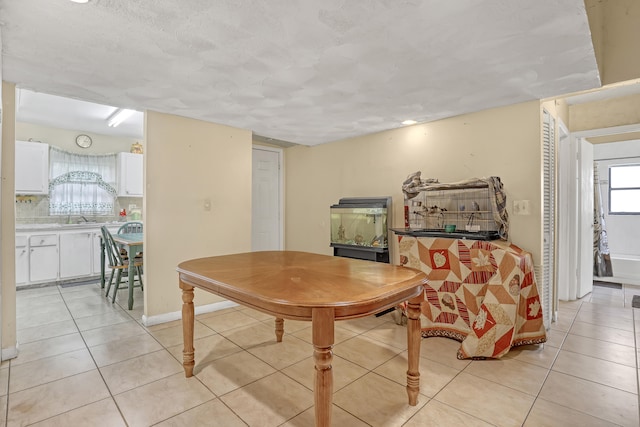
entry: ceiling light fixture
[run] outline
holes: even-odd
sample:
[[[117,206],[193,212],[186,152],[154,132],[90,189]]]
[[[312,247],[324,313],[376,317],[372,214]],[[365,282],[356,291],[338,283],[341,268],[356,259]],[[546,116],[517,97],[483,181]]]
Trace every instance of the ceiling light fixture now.
[[[109,127],[116,127],[128,118],[135,113],[135,110],[125,109],[116,109],[114,113],[107,119],[107,123]]]
[[[75,3],[84,4],[89,2],[89,0],[70,0]]]
[[[406,120],[401,123],[401,124],[406,125],[412,125],[417,123],[417,121],[413,120]]]

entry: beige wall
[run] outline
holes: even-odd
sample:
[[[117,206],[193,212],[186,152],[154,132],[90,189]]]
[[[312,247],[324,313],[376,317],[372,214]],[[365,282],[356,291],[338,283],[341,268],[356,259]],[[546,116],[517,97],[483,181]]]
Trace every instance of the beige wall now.
[[[15,271],[15,189],[14,185],[15,167],[14,163],[15,155],[15,85],[10,83],[2,82],[2,121],[1,184],[0,214],[1,252],[1,293],[2,341],[1,346],[3,351],[16,347],[16,296]]]
[[[640,46],[638,42],[640,38],[640,2],[636,0],[604,0],[602,4],[606,5],[604,20],[605,35],[604,44],[604,67],[602,81],[603,85],[640,78]]]
[[[136,139],[120,137],[115,137],[78,130],[71,130],[19,122],[16,125],[16,140],[28,141],[30,138],[62,149],[71,152],[86,154],[100,154],[122,152],[129,152],[132,144],[136,142],[142,142],[142,139]],[[81,133],[89,135],[92,139],[93,143],[89,148],[85,149],[78,147],[75,143],[76,136]]]
[[[560,119],[567,128],[569,128],[570,115],[569,110],[569,106],[564,99],[556,99],[551,101],[545,102],[542,103],[542,107],[546,109],[557,119]]]
[[[145,191],[143,203],[145,229],[144,246],[146,316],[154,316],[181,310],[181,299],[176,268],[179,263],[189,259],[251,250],[251,189],[252,133],[246,130],[149,111],[145,120]],[[208,293],[196,291],[195,304],[200,305],[220,301]],[[205,198],[211,200],[211,211],[204,211]]]
[[[526,103],[469,114],[426,124],[422,124],[312,147],[296,146],[285,150],[286,172],[286,206],[285,227],[286,249],[330,254],[329,206],[343,197],[358,196],[392,196],[394,205],[392,222],[395,227],[403,227],[403,197],[400,186],[410,173],[421,170],[423,178],[437,178],[442,182],[451,182],[469,178],[495,175],[501,177],[507,193],[509,213],[514,200],[530,200],[532,216],[511,216],[511,240],[534,255],[534,262],[539,265],[541,250],[541,176],[540,101]]]
[[[581,104],[571,105],[569,108],[569,128],[571,132],[604,128],[634,124],[640,123],[640,94],[636,94],[623,97],[590,102]]]
[[[640,2],[636,0],[584,0],[591,30],[593,43],[602,84],[605,85],[640,78],[640,47],[637,42],[640,38]]]

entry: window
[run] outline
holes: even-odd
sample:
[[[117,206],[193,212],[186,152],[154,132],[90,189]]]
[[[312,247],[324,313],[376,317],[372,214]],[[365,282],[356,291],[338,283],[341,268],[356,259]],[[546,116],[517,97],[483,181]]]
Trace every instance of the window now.
[[[628,165],[622,165],[610,166],[609,171],[609,214],[640,214],[640,165],[636,164],[630,164]]]
[[[116,154],[98,155],[88,155],[71,153],[51,147],[50,156],[49,215],[110,215],[114,213],[116,166]]]

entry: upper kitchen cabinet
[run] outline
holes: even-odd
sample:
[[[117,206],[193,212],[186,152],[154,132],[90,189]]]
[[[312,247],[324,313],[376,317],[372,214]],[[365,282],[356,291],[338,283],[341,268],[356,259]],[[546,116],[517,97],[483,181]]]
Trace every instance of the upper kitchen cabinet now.
[[[15,158],[15,194],[32,194],[37,195],[48,194],[49,176],[49,145],[44,143],[21,141],[16,141]]]
[[[117,166],[118,172],[118,196],[131,197],[143,197],[143,155],[131,153],[122,152],[118,154]]]

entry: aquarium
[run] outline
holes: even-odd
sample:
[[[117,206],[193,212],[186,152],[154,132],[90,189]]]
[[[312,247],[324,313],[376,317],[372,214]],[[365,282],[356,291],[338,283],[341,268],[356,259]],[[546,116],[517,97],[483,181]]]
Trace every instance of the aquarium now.
[[[339,203],[330,206],[331,245],[334,249],[334,255],[355,258],[379,260],[380,256],[373,253],[385,253],[386,262],[388,262],[388,252],[389,214],[391,210],[391,197],[382,198],[341,198]]]

